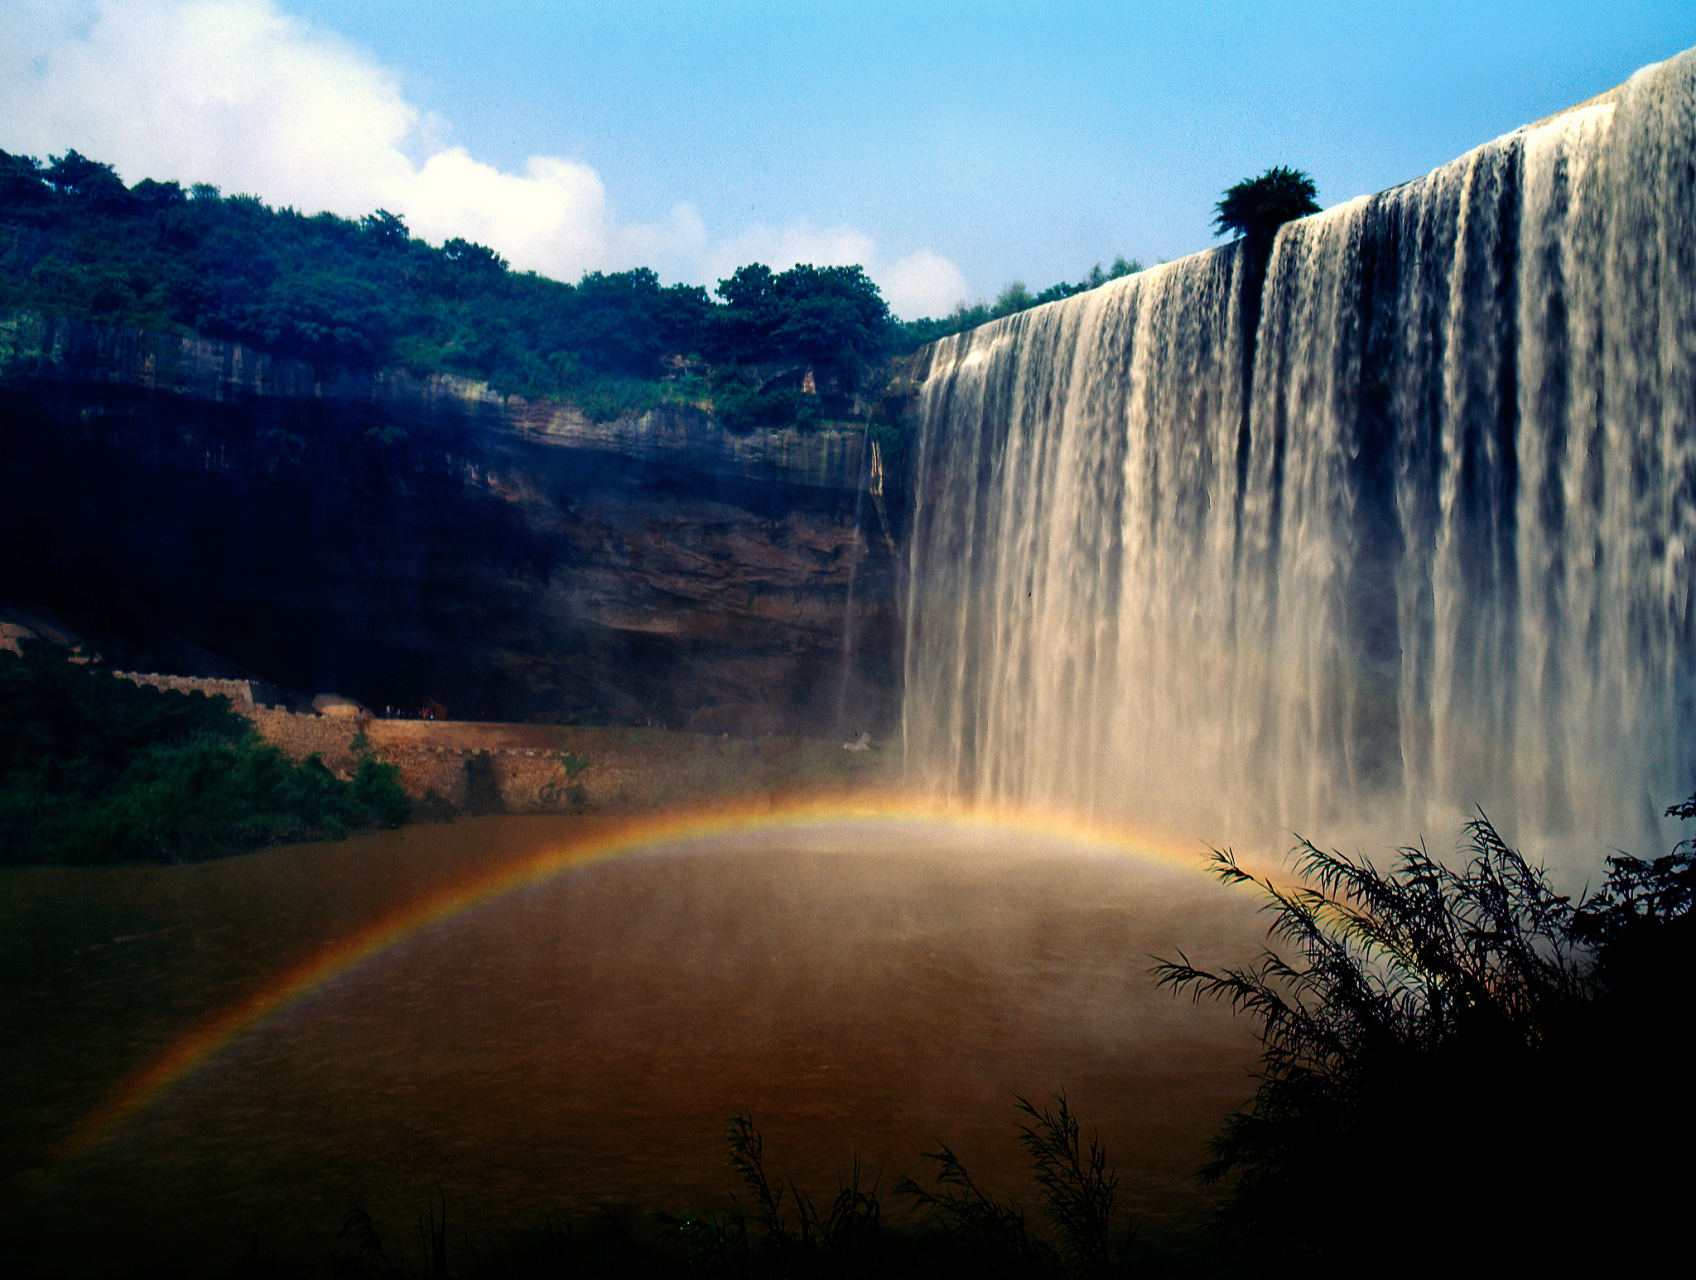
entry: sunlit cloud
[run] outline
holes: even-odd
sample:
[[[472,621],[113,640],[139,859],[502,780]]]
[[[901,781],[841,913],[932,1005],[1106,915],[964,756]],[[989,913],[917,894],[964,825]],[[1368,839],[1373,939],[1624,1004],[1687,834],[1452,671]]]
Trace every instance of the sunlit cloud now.
[[[71,149],[114,165],[123,178],[210,182],[230,193],[254,193],[272,204],[357,216],[382,208],[403,216],[412,232],[436,243],[456,235],[492,246],[516,266],[571,281],[585,271],[651,266],[665,279],[712,285],[746,262],[865,266],[899,315],[941,314],[967,293],[954,264],[927,250],[886,264],[870,238],[852,228],[817,228],[806,222],[713,235],[686,200],[650,224],[619,219],[597,170],[578,160],[537,154],[516,174],[485,163],[451,141],[452,123],[428,115],[407,99],[397,75],[350,42],[290,15],[273,0],[16,0],[0,9],[0,148],[42,158]]]
[[[879,272],[877,276],[882,293],[897,316],[910,319],[928,316],[942,316],[967,299],[967,282],[958,267],[947,258],[926,249],[898,259]]]
[[[507,174],[471,158],[462,148],[454,147],[436,153],[396,185],[389,195],[414,232],[435,241],[457,236],[492,245],[521,265],[589,263],[600,254],[607,236],[606,192],[599,176],[590,166],[551,157],[530,157],[524,175]]]
[[[394,77],[365,55],[331,35],[311,30],[264,0],[26,0],[10,13],[0,90],[0,146],[42,157],[71,148],[115,165],[128,182],[144,177],[212,182],[230,191],[254,192],[272,203],[365,214],[414,169],[401,147],[419,123],[419,112],[406,102]]]
[[[751,262],[761,262],[780,270],[802,263],[820,266],[869,265],[876,249],[868,236],[847,227],[820,228],[803,221],[781,228],[756,224],[715,244],[707,254],[708,264],[719,277],[727,276],[738,266]]]

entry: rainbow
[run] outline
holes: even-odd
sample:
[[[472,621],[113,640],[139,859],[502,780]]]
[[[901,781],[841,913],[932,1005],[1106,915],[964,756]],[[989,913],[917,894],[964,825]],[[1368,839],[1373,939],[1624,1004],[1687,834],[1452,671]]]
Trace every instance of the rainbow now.
[[[1192,872],[1203,869],[1203,846],[1047,812],[955,805],[888,793],[868,793],[860,796],[694,812],[592,825],[580,838],[443,886],[421,900],[411,901],[349,935],[330,942],[192,1030],[121,1084],[104,1103],[87,1115],[61,1147],[61,1167],[90,1152],[240,1039],[303,998],[424,930],[514,892],[591,865],[682,843],[847,823],[866,836],[916,823],[939,824],[964,834],[991,833],[999,838],[1027,837],[1039,845],[1076,844]]]

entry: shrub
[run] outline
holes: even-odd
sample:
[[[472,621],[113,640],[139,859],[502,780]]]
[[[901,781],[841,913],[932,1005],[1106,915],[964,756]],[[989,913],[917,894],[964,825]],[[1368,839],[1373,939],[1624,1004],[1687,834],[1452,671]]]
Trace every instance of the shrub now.
[[[857,1158],[851,1179],[822,1214],[799,1186],[770,1177],[763,1164],[763,1139],[746,1112],[732,1116],[726,1124],[727,1159],[752,1200],[749,1209],[736,1202],[728,1215],[661,1214],[661,1222],[679,1235],[698,1270],[710,1275],[800,1275],[875,1274],[874,1262],[888,1251],[891,1243],[880,1227],[881,1206],[874,1187],[862,1191]]]
[[[1301,842],[1293,853],[1304,885],[1285,889],[1243,871],[1228,852],[1214,853],[1215,871],[1225,883],[1254,885],[1267,899],[1272,935],[1289,954],[1269,949],[1248,967],[1209,971],[1180,958],[1157,965],[1160,984],[1224,1000],[1258,1018],[1263,1048],[1252,1105],[1226,1119],[1201,1177],[1229,1185],[1220,1218],[1277,1266],[1363,1269],[1400,1275],[1435,1270],[1464,1256],[1479,1268],[1593,1265],[1614,1270],[1677,1220],[1672,1194],[1643,1185],[1662,1141],[1681,1155],[1691,1133],[1682,1105],[1652,1073],[1681,1078],[1667,1047],[1654,1048],[1691,1010],[1688,966],[1653,983],[1653,1018],[1621,1018],[1623,990],[1604,979],[1619,959],[1600,922],[1616,920],[1628,934],[1649,916],[1630,904],[1681,902],[1662,925],[1687,922],[1689,897],[1655,896],[1638,863],[1616,860],[1609,890],[1576,909],[1481,816],[1467,827],[1470,862],[1456,873],[1418,849],[1404,849],[1391,871]],[[1586,1236],[1573,1233],[1620,1186],[1629,1184],[1631,1205],[1666,1207],[1612,1232],[1596,1220]],[[1640,974],[1628,1007],[1642,1013]],[[1645,1072],[1629,1084],[1621,1071]]]
[[[267,742],[223,699],[163,692],[68,663],[57,650],[31,645],[22,656],[0,658],[0,854],[7,862],[94,863],[191,860],[290,839],[343,835],[351,828],[402,823],[411,811],[395,767],[363,754],[352,782],[339,782],[315,756],[297,765]]]
[[[1033,1235],[1018,1204],[996,1202],[979,1189],[955,1154],[946,1145],[924,1155],[935,1165],[936,1191],[903,1177],[895,1192],[927,1209],[945,1238],[950,1261],[971,1274],[988,1276],[1057,1277],[1097,1280],[1140,1273],[1143,1261],[1134,1250],[1137,1230],[1128,1224],[1121,1232],[1115,1209],[1116,1173],[1107,1166],[1105,1152],[1093,1134],[1085,1145],[1078,1122],[1061,1092],[1052,1111],[1017,1097],[1017,1108],[1029,1121],[1018,1126],[1018,1142],[1029,1158],[1043,1211],[1058,1240],[1058,1249]]]

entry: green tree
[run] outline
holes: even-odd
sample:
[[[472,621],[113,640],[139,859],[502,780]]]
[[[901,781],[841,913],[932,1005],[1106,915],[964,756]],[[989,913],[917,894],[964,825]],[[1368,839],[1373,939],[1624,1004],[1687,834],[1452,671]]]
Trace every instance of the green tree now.
[[[667,347],[660,320],[663,291],[655,272],[641,268],[619,273],[586,272],[576,287],[572,321],[566,331],[569,347],[596,371],[634,377],[655,377]]]
[[[74,150],[68,150],[64,155],[52,158],[43,175],[58,193],[88,200],[96,204],[116,208],[126,204],[128,192],[112,166],[88,159]]]
[[[1099,263],[1094,265],[1086,278],[1071,288],[1070,292],[1079,292],[1098,287],[1107,282],[1145,270],[1139,259],[1128,259],[1121,255],[1115,258],[1110,269],[1104,271]]]
[[[408,242],[410,235],[403,218],[381,208],[361,219],[361,227],[376,241],[385,247],[402,246]]]
[[[719,283],[717,292],[727,305],[714,322],[708,343],[710,355],[733,362],[802,360],[852,375],[862,362],[882,353],[893,321],[879,291],[860,266],[816,267],[806,263],[776,274],[763,264],[749,264]]]
[[[0,151],[0,206],[9,208],[19,206],[37,206],[45,203],[50,196],[50,189],[43,176],[40,163],[32,157],[16,156]]]
[[[1316,201],[1317,188],[1312,179],[1302,171],[1283,167],[1273,167],[1257,178],[1244,180],[1227,189],[1216,206],[1215,235],[1233,233],[1269,244],[1279,226],[1289,221],[1321,211]]]
[[[494,250],[480,244],[456,237],[443,242],[440,253],[443,260],[472,272],[490,273],[496,275],[503,273],[508,269],[508,262]]]
[[[329,272],[308,274],[295,272],[288,274],[267,291],[264,302],[251,312],[246,327],[258,335],[265,347],[313,359],[371,363],[386,355],[388,343],[388,311],[382,291],[374,284]]]
[[[991,314],[998,318],[1028,309],[1036,303],[1024,282],[1016,280],[1011,282],[1001,291],[992,307]]]
[[[130,194],[140,205],[155,211],[169,208],[187,201],[189,197],[175,181],[157,182],[150,178],[140,181],[130,189]]]

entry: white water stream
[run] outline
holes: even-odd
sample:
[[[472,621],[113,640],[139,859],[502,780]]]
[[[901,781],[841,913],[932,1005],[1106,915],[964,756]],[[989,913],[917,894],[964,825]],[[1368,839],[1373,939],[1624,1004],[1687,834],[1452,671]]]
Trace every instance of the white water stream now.
[[[1218,842],[1246,833],[1375,829],[1444,846],[1479,805],[1516,841],[1567,840],[1599,859],[1613,848],[1658,855],[1679,835],[1658,816],[1696,782],[1696,50],[1643,71],[1604,100],[1502,137],[1418,180],[1283,227],[1267,267],[1249,385],[1245,386],[1242,246],[1199,254],[937,343],[923,397],[907,615],[905,735],[915,781],[960,795],[1171,822]]]

